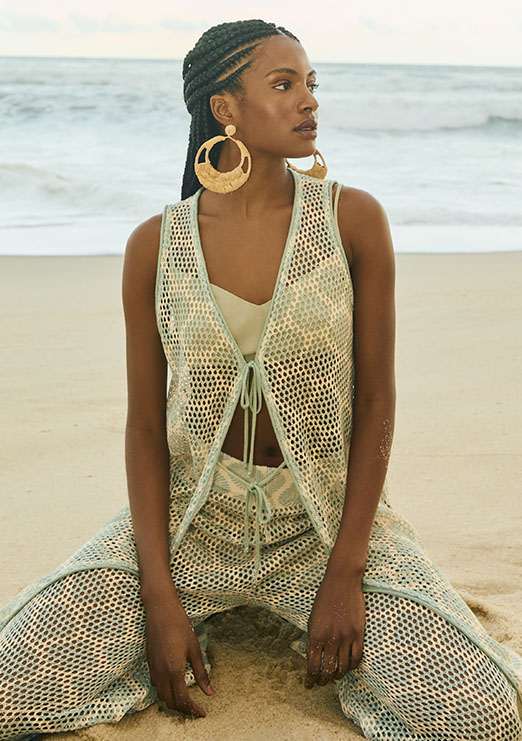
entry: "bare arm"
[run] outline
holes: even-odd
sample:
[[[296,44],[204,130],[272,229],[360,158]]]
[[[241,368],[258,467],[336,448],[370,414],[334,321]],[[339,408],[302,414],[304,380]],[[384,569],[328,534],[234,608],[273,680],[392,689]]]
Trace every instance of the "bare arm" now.
[[[339,230],[351,269],[354,292],[354,338],[355,392],[346,491],[340,526],[324,577],[318,590],[308,622],[307,660],[308,666],[305,686],[311,688],[315,683],[324,684],[332,678],[339,679],[361,663],[365,620],[365,601],[361,584],[365,567],[370,534],[386,473],[393,434],[395,413],[395,384],[394,361],[395,324],[394,287],[395,270],[394,253],[386,214],[378,201],[366,191],[343,187],[339,203]]]
[[[169,490],[169,455],[167,443],[165,418],[167,366],[156,323],[155,312],[155,283],[162,216],[158,215],[139,225],[129,237],[126,248],[123,271],[122,290],[126,329],[126,340],[128,407],[126,427],[125,448],[129,503],[138,553],[142,598],[146,606],[173,592],[178,597],[169,571],[168,514]]]
[[[182,605],[170,572],[169,523],[169,453],[166,434],[166,397],[167,365],[156,323],[155,308],[155,286],[162,216],[158,215],[138,226],[130,236],[126,248],[123,273],[122,292],[126,327],[127,355],[128,409],[126,428],[126,463],[129,503],[138,555],[142,598],[146,617],[146,653],[151,679],[159,698],[165,701],[168,708],[204,717],[205,711],[190,698],[184,677],[187,661],[192,665],[196,681],[206,695],[213,693],[203,659],[199,642],[192,625]]]
[[[354,289],[354,336],[355,392],[352,430],[345,500],[339,532],[329,563],[329,568],[359,579],[364,572],[370,533],[387,470],[394,429],[396,396],[394,362],[395,332],[395,264],[393,246],[386,213],[378,200],[365,191],[346,188],[341,192],[339,206],[339,227],[345,249],[348,244],[352,262],[351,270]]]

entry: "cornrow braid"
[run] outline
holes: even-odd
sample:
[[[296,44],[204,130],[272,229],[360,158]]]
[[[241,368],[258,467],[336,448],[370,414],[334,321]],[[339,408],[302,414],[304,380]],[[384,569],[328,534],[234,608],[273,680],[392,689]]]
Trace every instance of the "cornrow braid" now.
[[[221,23],[206,30],[184,58],[182,67],[184,100],[191,117],[188,147],[182,184],[181,198],[185,199],[195,193],[201,186],[194,169],[195,157],[201,145],[208,139],[221,133],[218,123],[212,113],[209,102],[212,95],[225,92],[243,95],[244,89],[241,80],[242,73],[250,66],[253,60],[252,52],[265,37],[283,34],[299,42],[299,38],[283,27],[258,19]],[[209,155],[212,165],[216,168],[222,143],[218,143],[211,151]]]

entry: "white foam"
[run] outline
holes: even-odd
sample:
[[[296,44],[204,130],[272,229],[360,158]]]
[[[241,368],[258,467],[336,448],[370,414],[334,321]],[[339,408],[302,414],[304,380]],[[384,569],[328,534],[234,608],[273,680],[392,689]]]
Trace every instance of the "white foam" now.
[[[77,255],[77,243],[90,253],[116,249],[102,236],[124,224],[134,226],[180,199],[190,120],[183,103],[180,60],[131,60],[3,58],[1,70],[0,120],[0,221],[3,254],[26,248],[26,236],[15,237],[15,229],[42,228],[35,250],[67,250]],[[319,126],[316,144],[329,168],[327,177],[370,192],[381,201],[394,227],[470,227],[471,245],[484,245],[495,227],[504,243],[513,244],[511,237],[522,224],[522,146],[522,77],[519,69],[416,65],[362,65],[314,63],[318,73]],[[302,169],[312,163],[312,158],[289,160]]]

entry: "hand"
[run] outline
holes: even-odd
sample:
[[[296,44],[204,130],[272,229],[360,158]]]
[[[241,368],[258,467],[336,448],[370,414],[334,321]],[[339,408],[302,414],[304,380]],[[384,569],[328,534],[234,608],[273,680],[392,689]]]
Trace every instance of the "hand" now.
[[[185,670],[187,659],[191,663],[197,683],[204,693],[211,696],[214,692],[205,668],[198,639],[185,611],[177,598],[170,597],[163,599],[155,604],[146,606],[146,652],[152,683],[155,687],[159,698],[164,701],[169,708],[184,713],[205,717],[206,713],[202,708],[190,699],[188,688],[185,682]]]
[[[344,575],[327,570],[315,598],[308,622],[307,659],[307,673],[304,687],[311,689],[315,684],[324,685],[332,679],[341,679],[347,671],[355,669],[361,663],[365,621],[365,601],[361,586],[361,579]]]

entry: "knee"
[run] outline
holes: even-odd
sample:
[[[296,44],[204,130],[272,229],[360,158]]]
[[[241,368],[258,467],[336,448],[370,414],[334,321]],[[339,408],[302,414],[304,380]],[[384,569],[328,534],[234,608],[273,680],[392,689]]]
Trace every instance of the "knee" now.
[[[520,741],[522,737],[522,724],[517,707],[516,694],[514,688],[508,689],[506,679],[505,691],[499,692],[498,686],[482,688],[479,695],[472,687],[467,688],[466,694],[456,695],[453,708],[446,708],[444,726],[450,734],[446,737],[461,741],[465,739],[472,741]]]

